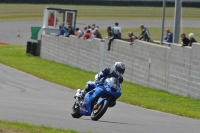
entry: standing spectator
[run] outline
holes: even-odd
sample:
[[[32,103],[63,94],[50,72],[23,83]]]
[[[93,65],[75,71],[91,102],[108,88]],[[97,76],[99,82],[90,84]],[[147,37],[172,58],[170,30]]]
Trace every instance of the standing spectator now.
[[[183,43],[182,48],[184,46],[188,46],[188,45],[190,41],[186,36],[185,33],[182,33],[181,35],[182,41],[182,45]]]
[[[173,33],[169,31],[171,30],[167,29],[166,30],[166,36],[164,42],[165,43],[172,43],[173,41]]]
[[[140,24],[140,28],[142,31],[140,37],[139,35],[139,40],[141,40],[143,38],[144,41],[150,42],[150,35],[149,30],[145,27],[144,27],[143,23],[141,26]]]
[[[67,34],[67,30],[63,27],[60,25],[59,28],[59,32],[60,30],[59,34],[55,35],[58,36],[60,35],[65,36]]]
[[[48,19],[48,26],[54,26],[54,18],[55,18],[53,13],[51,13]],[[55,27],[57,25],[58,19],[56,17],[56,24]]]
[[[117,26],[119,25],[118,22],[116,22],[114,28],[113,26],[114,30],[114,31],[113,31],[115,35],[115,31],[116,33],[117,35],[118,33],[118,39],[121,39],[121,27]]]
[[[114,39],[120,39],[121,37],[121,29],[122,28],[118,27],[118,23],[115,23],[115,26],[111,29],[112,35],[109,39],[108,45],[108,49],[106,50],[110,51],[111,43]]]
[[[130,39],[130,45],[134,44],[134,40],[138,39],[139,38],[132,33],[134,32],[129,32],[128,35]]]
[[[78,35],[78,38],[82,37],[83,33],[79,28],[76,28],[75,31],[77,37]]]
[[[189,36],[190,39],[189,46],[193,46],[192,45],[193,42],[197,42],[194,37],[194,34],[192,33],[190,33]]]
[[[69,31],[68,32],[66,36],[67,37],[71,36],[69,35],[74,35],[74,31],[71,25],[69,23],[68,28],[65,28]]]
[[[94,37],[97,38],[102,39],[102,37],[97,27],[96,29],[95,27],[94,32]]]

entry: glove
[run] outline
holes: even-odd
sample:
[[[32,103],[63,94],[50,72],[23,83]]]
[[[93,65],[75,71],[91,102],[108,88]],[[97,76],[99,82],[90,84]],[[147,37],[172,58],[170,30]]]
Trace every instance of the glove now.
[[[103,78],[99,80],[97,80],[96,79],[95,84],[99,84],[100,85],[104,84],[104,79]]]

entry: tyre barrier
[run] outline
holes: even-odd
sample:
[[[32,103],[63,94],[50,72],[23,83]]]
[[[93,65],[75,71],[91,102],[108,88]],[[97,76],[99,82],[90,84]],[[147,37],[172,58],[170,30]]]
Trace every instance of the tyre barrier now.
[[[40,56],[40,55],[41,41],[36,42],[32,42],[28,41],[26,47],[26,54],[30,54],[34,56]]]

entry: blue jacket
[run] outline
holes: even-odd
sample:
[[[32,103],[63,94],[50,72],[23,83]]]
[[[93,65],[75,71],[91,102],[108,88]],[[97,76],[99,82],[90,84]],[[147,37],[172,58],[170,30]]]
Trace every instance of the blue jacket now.
[[[62,35],[67,34],[67,30],[65,28],[61,28],[59,34],[57,34],[57,36],[61,35],[64,36]]]
[[[169,34],[168,32],[165,38],[165,42],[167,42],[172,43],[173,41],[173,33],[169,32]]]

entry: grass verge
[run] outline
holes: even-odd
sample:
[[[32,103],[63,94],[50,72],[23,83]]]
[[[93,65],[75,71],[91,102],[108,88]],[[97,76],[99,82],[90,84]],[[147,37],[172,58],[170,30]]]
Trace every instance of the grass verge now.
[[[150,7],[126,6],[101,6],[81,5],[71,5],[45,4],[0,4],[1,13],[0,14],[0,20],[41,20],[43,17],[43,11],[45,7],[61,8],[74,9],[78,11],[77,18],[78,19],[104,19],[102,20],[111,19],[141,19],[147,19],[151,20],[156,19],[161,19],[162,17],[162,7]],[[198,18],[200,18],[200,8],[184,8],[186,7],[182,8],[182,19],[194,20]],[[174,19],[174,8],[172,7],[167,7],[166,10],[166,19]]]
[[[13,122],[1,121],[0,119],[0,133],[80,133],[74,130],[68,130],[55,128],[44,126],[39,126],[33,125],[26,123]],[[86,133],[90,133],[92,132],[88,132]]]
[[[84,71],[80,69],[61,64],[46,60],[39,58],[40,57],[29,56],[25,54],[25,46],[14,45],[10,46],[0,46],[0,63],[2,63],[15,68],[22,71],[29,73],[43,79],[62,85],[69,87],[73,89],[82,88],[85,86],[86,81],[95,79],[94,78],[95,73]],[[123,102],[139,106],[150,109],[158,110],[182,116],[200,119],[200,100],[188,97],[181,96],[169,93],[164,91],[153,89],[127,82],[124,82],[122,88],[123,95],[118,99]]]

